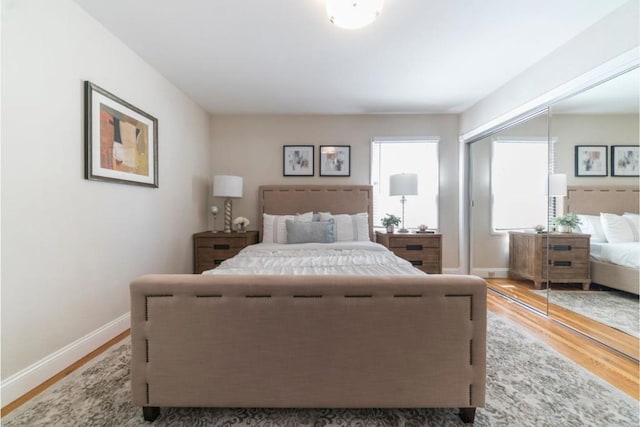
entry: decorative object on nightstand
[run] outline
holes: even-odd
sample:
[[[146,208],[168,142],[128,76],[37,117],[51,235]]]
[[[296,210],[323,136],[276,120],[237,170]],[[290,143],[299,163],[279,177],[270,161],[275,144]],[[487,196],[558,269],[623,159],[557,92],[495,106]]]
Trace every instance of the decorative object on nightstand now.
[[[247,231],[247,228],[250,223],[250,222],[247,218],[243,217],[238,217],[233,220],[234,230],[240,233],[243,233]]]
[[[210,212],[213,218],[212,220],[212,224],[210,228],[210,231],[213,233],[217,233],[216,228],[216,219],[218,212],[218,207],[216,206],[211,206],[210,208]]]
[[[442,274],[442,234],[417,234],[413,233],[401,234],[389,234],[376,231],[376,242],[382,244],[398,256],[408,261],[417,268],[428,274]]]
[[[258,243],[258,231],[251,230],[241,233],[233,232],[225,234],[221,233],[201,232],[193,235],[194,251],[194,274],[200,274],[204,271],[213,269],[220,265],[223,261],[236,255],[241,250],[247,246]]]
[[[418,194],[417,174],[413,173],[394,174],[390,176],[390,196],[401,196],[402,210],[402,228],[397,232],[402,233],[409,233],[405,226],[405,208],[406,196]]]
[[[553,218],[553,224],[557,227],[557,231],[563,233],[571,233],[573,229],[578,225],[581,224],[581,220],[575,214],[571,213],[566,213],[566,214]]]
[[[232,203],[231,198],[241,198],[243,195],[243,178],[238,176],[222,175],[214,176],[213,187],[213,197],[225,197],[224,206],[224,233],[231,233],[232,211]]]
[[[387,227],[386,228],[387,233],[393,233],[394,231],[394,227],[399,225],[400,223],[400,218],[392,214],[387,213],[385,217],[381,220],[383,226]]]

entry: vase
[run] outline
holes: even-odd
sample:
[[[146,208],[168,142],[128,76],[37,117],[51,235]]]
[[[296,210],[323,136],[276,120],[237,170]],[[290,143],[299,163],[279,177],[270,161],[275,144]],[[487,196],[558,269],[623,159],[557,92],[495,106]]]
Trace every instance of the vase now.
[[[394,225],[388,225],[386,228],[386,232],[391,234],[394,233]]]
[[[571,233],[572,229],[572,227],[568,225],[558,225],[558,231],[562,233]]]

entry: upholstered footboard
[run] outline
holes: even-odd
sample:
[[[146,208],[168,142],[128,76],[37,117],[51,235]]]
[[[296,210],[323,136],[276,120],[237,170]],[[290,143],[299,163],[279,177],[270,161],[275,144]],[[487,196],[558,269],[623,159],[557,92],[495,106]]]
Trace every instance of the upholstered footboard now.
[[[453,275],[397,277],[305,276],[237,276],[149,275],[140,277],[131,284],[132,388],[133,404],[143,407],[145,419],[154,419],[159,413],[158,407],[299,407],[356,408],[459,407],[466,421],[472,421],[476,407],[484,406],[486,355],[486,283],[478,277]]]

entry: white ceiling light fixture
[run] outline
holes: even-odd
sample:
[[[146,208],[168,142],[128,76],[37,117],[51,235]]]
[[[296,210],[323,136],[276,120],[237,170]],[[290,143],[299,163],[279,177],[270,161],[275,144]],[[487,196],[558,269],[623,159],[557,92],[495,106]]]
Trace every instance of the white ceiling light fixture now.
[[[347,29],[359,29],[369,24],[375,20],[380,13],[384,4],[384,0],[327,0],[326,5],[327,14],[331,23],[339,27]]]

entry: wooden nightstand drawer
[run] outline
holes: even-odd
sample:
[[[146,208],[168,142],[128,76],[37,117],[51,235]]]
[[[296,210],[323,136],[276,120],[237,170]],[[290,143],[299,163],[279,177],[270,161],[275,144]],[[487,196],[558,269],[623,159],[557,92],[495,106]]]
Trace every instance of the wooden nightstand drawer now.
[[[425,272],[432,274],[438,274],[442,273],[442,254],[441,234],[391,234],[376,232],[376,241],[389,249],[396,255],[408,261],[415,267]]]
[[[575,233],[571,234],[549,233],[540,234],[521,232],[509,232],[510,245],[509,258],[509,273],[510,277],[533,280],[536,288],[541,289],[542,282],[573,283],[581,283],[584,289],[588,288],[590,281],[589,248],[590,242],[589,235]]]
[[[239,233],[235,232],[231,233],[220,233],[203,232],[194,234],[194,272],[198,274],[217,267],[225,260],[234,256],[240,252],[246,246],[258,243],[258,231],[248,231],[244,233]]]

